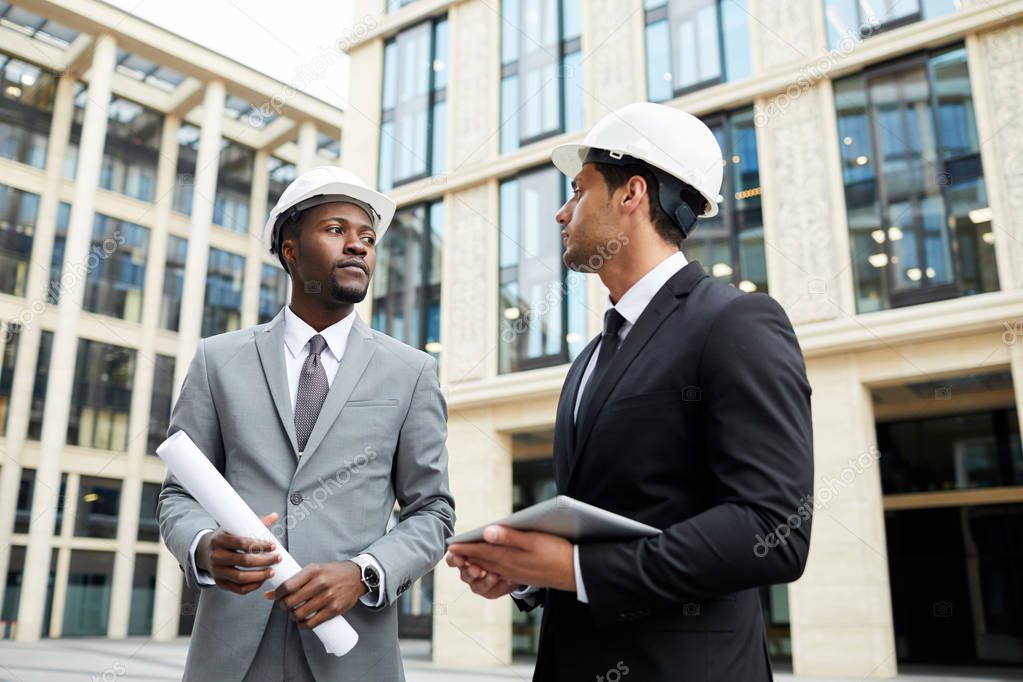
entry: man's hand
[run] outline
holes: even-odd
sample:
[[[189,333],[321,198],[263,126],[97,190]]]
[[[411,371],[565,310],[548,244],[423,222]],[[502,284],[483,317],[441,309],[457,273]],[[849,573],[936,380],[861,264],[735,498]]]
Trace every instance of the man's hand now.
[[[573,545],[563,538],[543,533],[518,531],[502,526],[489,526],[484,531],[484,542],[457,544],[449,546],[448,564],[459,568],[465,582],[467,576],[474,580],[485,580],[477,586],[488,595],[510,588],[509,593],[523,584],[572,592],[576,591],[573,555]],[[485,572],[477,577],[479,569]]]
[[[222,528],[201,538],[197,547],[195,558],[198,568],[210,573],[218,586],[233,593],[245,595],[259,588],[274,572],[271,567],[280,561],[280,556],[275,551],[275,545],[264,540],[233,535]],[[268,528],[278,519],[278,514],[273,513],[260,518]],[[262,570],[242,570],[236,567],[257,568]]]
[[[505,596],[523,587],[523,586],[503,579],[495,573],[489,573],[485,570],[471,563],[466,559],[449,551],[445,557],[447,564],[452,567],[459,569],[461,580],[467,584],[474,593],[488,599],[495,599]]]
[[[265,598],[278,601],[279,606],[289,613],[290,617],[302,628],[311,629],[335,616],[345,613],[368,591],[362,580],[361,568],[351,560],[319,564],[309,564],[297,574],[283,583],[276,590],[263,593]]]

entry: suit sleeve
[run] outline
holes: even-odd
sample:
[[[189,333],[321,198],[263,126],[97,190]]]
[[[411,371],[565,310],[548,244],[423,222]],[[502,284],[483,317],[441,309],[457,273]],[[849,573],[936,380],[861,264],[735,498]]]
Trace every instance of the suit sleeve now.
[[[453,534],[455,516],[453,499],[449,489],[446,446],[447,428],[447,407],[439,386],[435,359],[429,357],[420,371],[407,414],[399,435],[392,478],[399,511],[398,523],[391,531],[363,551],[378,560],[385,574],[385,598],[380,608],[393,602],[416,580],[431,570],[442,558],[446,549],[446,539]]]
[[[224,450],[219,421],[210,388],[205,350],[205,341],[201,341],[190,365],[181,390],[172,412],[168,435],[184,430],[220,472],[224,473]],[[157,513],[161,534],[168,548],[178,561],[184,572],[187,584],[192,587],[207,587],[207,583],[196,582],[194,571],[183,568],[192,566],[190,549],[196,534],[205,529],[217,529],[219,525],[168,471],[159,497]]]
[[[710,330],[700,359],[699,382],[706,460],[716,504],[701,513],[665,529],[661,535],[636,541],[580,545],[580,560],[594,621],[605,624],[622,620],[628,612],[665,609],[750,588],[794,581],[802,574],[808,554],[813,480],[813,465],[810,390],[798,341],[784,310],[769,296],[756,294],[737,297],[719,313]],[[768,537],[784,540],[771,547],[759,543]]]

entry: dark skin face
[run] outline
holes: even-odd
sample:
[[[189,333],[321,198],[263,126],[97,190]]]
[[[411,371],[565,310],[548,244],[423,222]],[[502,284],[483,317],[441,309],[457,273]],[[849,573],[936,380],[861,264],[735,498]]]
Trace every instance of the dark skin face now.
[[[365,211],[352,204],[336,202],[316,206],[304,212],[296,238],[283,240],[280,248],[292,279],[291,309],[318,332],[353,313],[354,305],[365,298],[376,263],[376,234]]]

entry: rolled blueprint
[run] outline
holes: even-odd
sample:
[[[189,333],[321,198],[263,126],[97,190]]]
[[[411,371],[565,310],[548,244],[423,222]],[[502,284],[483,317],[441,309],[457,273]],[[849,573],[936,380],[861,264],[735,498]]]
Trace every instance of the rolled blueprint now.
[[[274,575],[266,581],[275,588],[300,571],[301,567],[213,465],[184,431],[177,431],[157,448],[157,453],[183,487],[224,529],[233,534],[272,542],[282,559],[274,567]],[[314,632],[324,645],[328,653],[338,656],[346,655],[358,642],[358,634],[342,616],[338,615],[314,628]]]

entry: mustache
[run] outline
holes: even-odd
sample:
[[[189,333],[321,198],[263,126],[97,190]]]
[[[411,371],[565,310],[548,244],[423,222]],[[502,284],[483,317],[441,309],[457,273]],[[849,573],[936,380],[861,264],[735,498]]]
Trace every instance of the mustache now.
[[[349,259],[351,260],[340,261],[336,263],[335,267],[340,268],[352,266],[357,267],[362,270],[365,274],[369,275],[369,269],[367,265],[362,261],[358,259]]]

